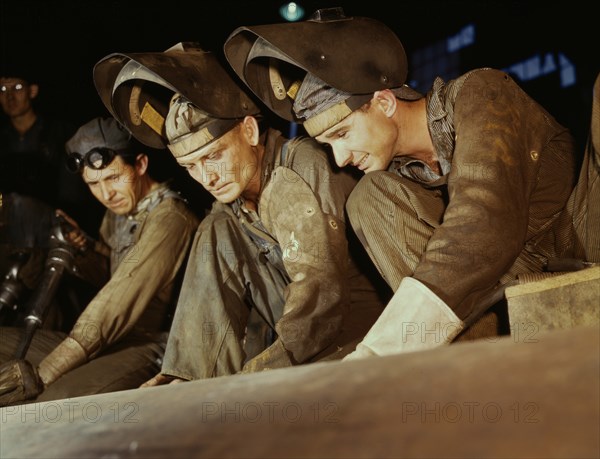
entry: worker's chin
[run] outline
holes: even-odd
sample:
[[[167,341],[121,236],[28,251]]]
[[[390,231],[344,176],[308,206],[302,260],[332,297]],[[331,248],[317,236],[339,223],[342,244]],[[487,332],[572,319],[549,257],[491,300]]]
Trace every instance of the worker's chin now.
[[[118,215],[124,215],[129,213],[132,211],[132,207],[129,202],[124,201],[120,202],[106,206],[109,210]]]
[[[230,183],[217,190],[210,191],[211,193],[216,200],[222,203],[227,204],[231,203],[237,199],[241,195],[240,188],[237,183]]]
[[[387,168],[380,165],[374,164],[364,169],[363,172],[366,174],[372,172],[380,171],[384,171],[388,169]]]

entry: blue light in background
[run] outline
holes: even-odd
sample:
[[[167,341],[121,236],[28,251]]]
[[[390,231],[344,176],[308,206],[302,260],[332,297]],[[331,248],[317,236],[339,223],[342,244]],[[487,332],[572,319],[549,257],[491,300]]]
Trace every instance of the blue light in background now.
[[[571,61],[562,53],[553,54],[549,52],[543,55],[537,54],[518,62],[502,70],[514,74],[522,81],[529,81],[559,71],[560,83],[562,89],[576,84],[576,76],[575,67]]]
[[[475,42],[475,24],[468,24],[456,34],[447,38],[446,43],[448,52],[451,53],[474,44]]]
[[[475,24],[471,23],[461,28],[458,32],[423,48],[416,50],[412,55],[410,60],[412,67],[410,85],[421,92],[428,91],[434,79],[438,76],[447,81],[456,77],[466,70],[461,65],[460,52],[464,49],[475,45],[477,40]],[[541,52],[511,64],[501,70],[512,74],[522,81],[530,81],[554,73],[558,73],[561,88],[566,88],[577,84],[577,74],[575,66],[571,60],[562,52]]]

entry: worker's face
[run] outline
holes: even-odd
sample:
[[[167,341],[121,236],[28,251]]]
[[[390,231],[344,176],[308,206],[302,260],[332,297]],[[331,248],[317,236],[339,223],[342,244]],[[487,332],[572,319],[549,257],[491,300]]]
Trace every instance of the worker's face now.
[[[16,117],[26,113],[32,109],[32,99],[37,96],[38,88],[35,84],[30,85],[24,80],[17,78],[6,78],[2,77],[0,80],[0,104],[5,114],[10,117]]]
[[[258,193],[260,186],[260,158],[256,145],[258,137],[258,126],[254,117],[246,117],[241,123],[216,140],[193,153],[177,160],[179,164],[187,170],[189,174],[220,202],[225,203],[230,203],[241,196]]]
[[[354,166],[366,173],[374,171],[386,170],[394,157],[394,146],[398,135],[397,128],[383,110],[378,100],[374,98],[367,104],[353,112],[347,117],[315,138],[320,143],[327,144],[331,147],[336,162],[341,168],[349,165]]]
[[[142,178],[146,171],[148,159],[146,155],[139,154],[136,160],[136,165],[131,165],[126,163],[118,154],[106,168],[98,170],[85,166],[82,172],[83,178],[94,196],[108,209],[116,214],[121,215],[127,214],[133,211],[146,192]]]

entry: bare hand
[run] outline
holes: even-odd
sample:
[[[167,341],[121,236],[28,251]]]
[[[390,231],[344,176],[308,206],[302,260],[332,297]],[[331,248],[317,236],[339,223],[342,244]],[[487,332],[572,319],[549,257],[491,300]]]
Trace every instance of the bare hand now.
[[[61,209],[56,209],[56,216],[64,219],[68,224],[70,226],[69,231],[64,231],[63,234],[65,238],[70,244],[79,249],[82,250],[86,247],[87,243],[87,239],[85,234],[80,228],[77,222],[73,219]]]
[[[141,385],[140,384],[140,388],[157,386],[161,385],[181,383],[187,380],[179,378],[173,376],[160,373],[158,374]]]

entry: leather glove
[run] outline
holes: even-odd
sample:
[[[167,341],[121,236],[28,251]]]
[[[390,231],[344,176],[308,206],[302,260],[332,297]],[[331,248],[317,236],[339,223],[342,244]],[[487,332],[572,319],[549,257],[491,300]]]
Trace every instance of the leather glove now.
[[[40,378],[36,369],[26,360],[11,360],[0,366],[0,407],[7,406],[15,403],[33,398],[40,394],[43,390],[44,386]]]
[[[344,357],[342,361],[425,350],[448,344],[464,329],[465,325],[445,303],[426,286],[414,278],[405,277],[380,316],[361,342],[357,346],[356,350]]]
[[[280,339],[277,339],[274,343],[261,353],[247,362],[243,367],[240,373],[252,373],[266,370],[293,366],[296,364],[288,351],[284,347]]]

